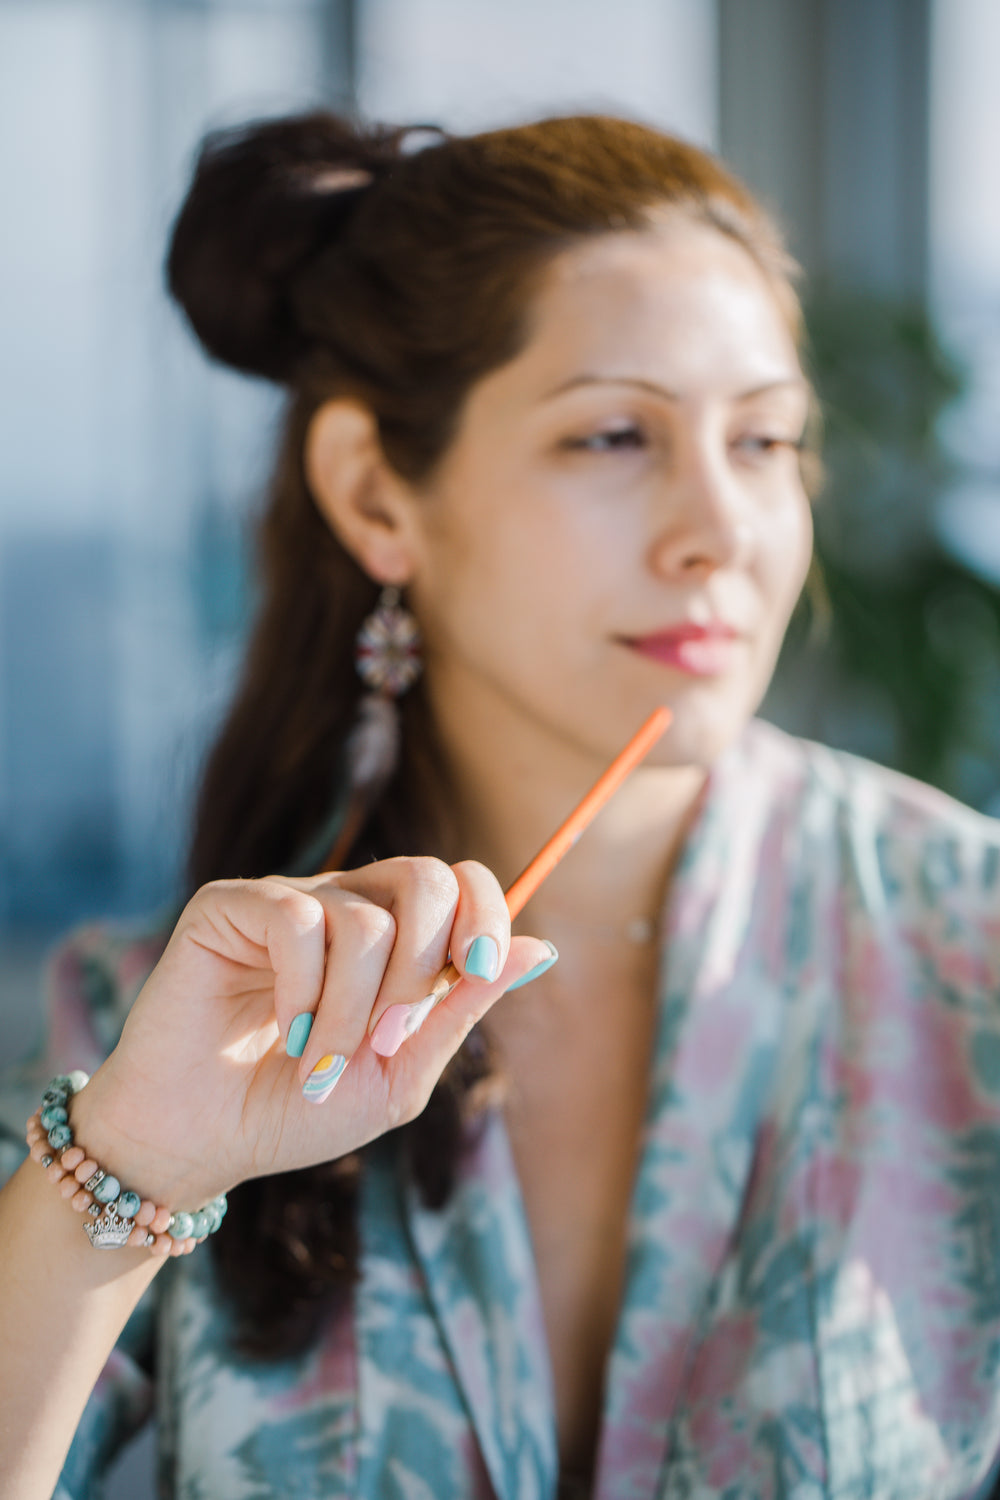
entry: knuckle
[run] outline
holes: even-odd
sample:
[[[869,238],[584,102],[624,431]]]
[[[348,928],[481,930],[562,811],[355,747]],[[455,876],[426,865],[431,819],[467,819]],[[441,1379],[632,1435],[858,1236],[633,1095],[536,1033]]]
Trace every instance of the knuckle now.
[[[480,861],[470,859],[458,862],[454,868],[456,873],[460,872],[464,876],[480,884],[484,883],[495,888],[500,892],[501,888],[494,872]]]
[[[423,1107],[419,1102],[416,1092],[412,1087],[395,1089],[388,1101],[386,1109],[386,1121],[388,1130],[411,1122],[421,1111]]]
[[[480,1018],[475,1012],[469,1012],[463,1017],[458,1037],[458,1046],[463,1045],[477,1025]]]
[[[386,1118],[390,1122],[388,1128],[408,1124],[419,1116],[426,1108],[436,1081],[435,1076],[427,1076],[423,1069],[407,1068],[402,1076],[395,1081],[387,1102]]]
[[[223,879],[207,882],[197,889],[188,901],[185,911],[190,914],[210,908],[229,895],[240,889],[245,882],[229,879]]]
[[[457,902],[459,891],[458,879],[450,866],[441,860],[430,856],[412,856],[406,858],[404,875],[408,886],[412,891],[427,893],[437,898],[443,898],[450,904]]]
[[[373,902],[355,906],[353,910],[354,920],[358,934],[366,948],[390,947],[394,944],[396,936],[396,922],[391,912]]]
[[[323,905],[314,895],[289,884],[276,875],[258,879],[233,883],[266,901],[270,906],[269,924],[275,918],[279,924],[288,924],[295,930],[306,933],[320,926],[326,920]]]
[[[432,1089],[432,1085],[419,1085],[413,1084],[404,1090],[400,1104],[401,1112],[400,1123],[409,1123],[422,1114],[428,1103]]]

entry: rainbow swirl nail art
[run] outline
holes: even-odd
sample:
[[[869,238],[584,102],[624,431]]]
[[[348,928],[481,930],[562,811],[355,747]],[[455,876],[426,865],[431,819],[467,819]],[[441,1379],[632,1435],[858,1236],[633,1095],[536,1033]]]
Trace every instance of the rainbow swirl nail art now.
[[[310,1102],[320,1104],[330,1095],[337,1083],[346,1065],[346,1058],[341,1055],[327,1054],[317,1062],[302,1088],[303,1097]]]

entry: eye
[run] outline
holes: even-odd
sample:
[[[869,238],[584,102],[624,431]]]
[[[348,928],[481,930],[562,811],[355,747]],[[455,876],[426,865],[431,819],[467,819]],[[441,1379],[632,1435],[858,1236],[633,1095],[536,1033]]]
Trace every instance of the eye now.
[[[606,453],[644,448],[646,444],[646,436],[640,427],[632,423],[622,423],[584,436],[567,440],[565,446],[571,450],[598,453]]]
[[[785,451],[801,451],[801,440],[774,433],[762,433],[745,433],[735,439],[732,446],[742,455],[754,460],[766,459]]]

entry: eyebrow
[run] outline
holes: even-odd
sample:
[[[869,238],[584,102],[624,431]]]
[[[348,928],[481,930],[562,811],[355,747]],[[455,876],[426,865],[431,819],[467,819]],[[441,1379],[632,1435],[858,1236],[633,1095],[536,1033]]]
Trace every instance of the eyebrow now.
[[[600,384],[627,385],[646,391],[666,400],[677,402],[683,399],[680,394],[651,381],[642,378],[593,374],[585,374],[573,378],[547,393],[541,400],[548,401],[579,387]],[[742,402],[785,388],[805,391],[808,387],[805,378],[801,376],[788,376],[769,381],[737,393],[731,399]]]

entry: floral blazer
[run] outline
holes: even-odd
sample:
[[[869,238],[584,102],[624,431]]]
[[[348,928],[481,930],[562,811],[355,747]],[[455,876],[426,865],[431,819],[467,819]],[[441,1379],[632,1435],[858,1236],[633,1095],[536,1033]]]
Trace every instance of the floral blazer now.
[[[608,1367],[594,1494],[602,1500],[779,1500],[948,1500],[989,1494],[1000,1443],[1000,826],[905,778],[754,723],[712,771],[669,898],[661,967],[659,1037],[651,1063],[647,1121],[631,1209],[626,1285]],[[86,1497],[116,1443],[156,1405],[163,1495],[191,1500],[358,1496],[379,1500],[540,1500],[556,1495],[557,1455],[552,1387],[531,1243],[502,1118],[493,1115],[469,1143],[456,1192],[442,1212],[424,1208],[402,1175],[391,1135],[367,1154],[361,1213],[363,1272],[351,1306],[304,1357],[258,1366],[235,1358],[209,1250],[168,1265],[124,1335],[84,1416],[57,1494],[61,1500]],[[91,930],[74,937],[53,960],[51,1067],[94,1064],[108,1048],[159,947]],[[24,1069],[2,1095],[10,1164],[36,1076]]]

